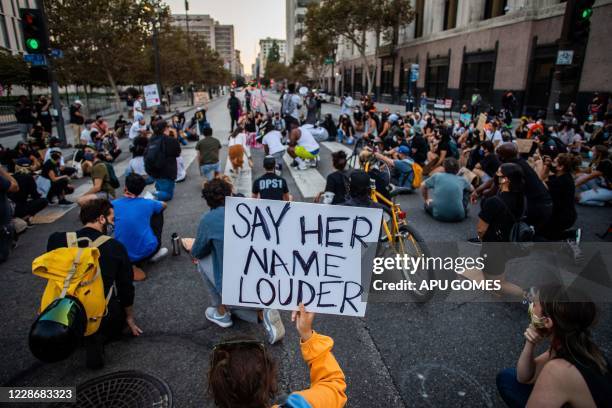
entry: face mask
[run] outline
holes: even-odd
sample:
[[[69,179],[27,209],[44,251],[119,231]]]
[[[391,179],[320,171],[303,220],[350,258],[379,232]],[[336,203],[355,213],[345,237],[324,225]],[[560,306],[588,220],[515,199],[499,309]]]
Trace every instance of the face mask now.
[[[115,228],[114,224],[107,222],[104,226],[104,235],[113,236]]]
[[[414,129],[412,127],[409,132],[410,136],[413,136],[415,133]]]
[[[528,312],[531,323],[536,329],[540,329],[545,328],[545,322],[544,324],[545,317],[540,317],[536,316],[533,310],[533,303],[529,304]]]
[[[589,159],[593,159],[593,155],[594,156],[592,151],[589,151],[588,154]]]
[[[89,161],[93,161],[94,157],[95,156],[91,153],[85,153],[83,156],[84,160]]]

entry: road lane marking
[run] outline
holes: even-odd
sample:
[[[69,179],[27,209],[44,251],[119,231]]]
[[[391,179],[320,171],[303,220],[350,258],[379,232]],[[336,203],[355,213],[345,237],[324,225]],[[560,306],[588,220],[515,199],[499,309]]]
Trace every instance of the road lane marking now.
[[[299,170],[295,167],[290,167],[293,160],[286,152],[283,158],[286,164],[286,168],[288,168],[304,199],[305,198],[310,198],[314,197],[319,193],[324,190],[326,181],[316,168],[309,168],[305,170]]]
[[[70,206],[49,206],[38,213],[31,219],[34,224],[46,224],[54,222],[62,217],[77,206],[76,203]],[[92,186],[91,182],[88,180],[76,188],[72,194],[65,196],[68,200],[76,202],[76,200],[88,191]],[[182,156],[185,164],[185,168],[188,169],[198,154],[193,145],[182,149]],[[128,158],[119,162],[114,165],[115,172],[120,179],[124,174],[130,159]],[[152,184],[147,186],[143,192],[143,194],[147,191],[151,192],[155,190],[154,184]],[[116,190],[118,194],[123,190],[123,186]]]

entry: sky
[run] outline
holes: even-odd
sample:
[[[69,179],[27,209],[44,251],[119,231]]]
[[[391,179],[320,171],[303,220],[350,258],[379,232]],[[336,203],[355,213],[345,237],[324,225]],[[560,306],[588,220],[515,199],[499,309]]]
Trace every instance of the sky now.
[[[269,36],[273,38],[286,39],[285,12],[285,0],[189,0],[189,14],[207,14],[221,24],[234,24],[235,48],[241,51],[241,59],[246,73],[250,73],[258,51],[258,40]],[[185,14],[185,0],[164,0],[170,6],[172,14]]]

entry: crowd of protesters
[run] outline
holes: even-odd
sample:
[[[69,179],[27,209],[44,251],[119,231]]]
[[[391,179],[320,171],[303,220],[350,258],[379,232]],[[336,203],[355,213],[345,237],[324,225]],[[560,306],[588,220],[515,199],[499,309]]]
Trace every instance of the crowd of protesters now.
[[[277,310],[233,308],[222,304],[224,215],[225,197],[236,196],[289,201],[293,199],[282,173],[282,159],[286,152],[299,172],[318,166],[320,143],[327,140],[352,146],[358,163],[378,163],[368,169],[351,169],[343,149],[332,154],[334,172],[328,175],[325,188],[314,200],[319,203],[369,207],[381,206],[370,199],[372,179],[377,190],[386,197],[393,189],[422,194],[424,211],[439,222],[460,222],[467,219],[470,205],[481,201],[475,237],[469,240],[486,250],[487,243],[507,241],[513,225],[521,218],[534,229],[534,239],[576,242],[578,221],[575,205],[605,206],[612,200],[612,162],[609,155],[612,112],[596,111],[580,124],[573,105],[556,125],[548,127],[542,117],[521,117],[514,127],[511,115],[511,95],[505,94],[504,109],[489,108],[482,113],[480,95],[462,109],[459,119],[439,117],[421,97],[419,108],[409,112],[378,111],[375,102],[367,95],[357,105],[349,94],[340,99],[341,116],[321,115],[322,97],[311,91],[301,93],[291,84],[281,95],[280,112],[269,110],[262,90],[249,90],[244,104],[232,93],[227,104],[231,123],[226,164],[222,167],[220,157],[221,145],[206,117],[206,109],[199,108],[189,123],[178,110],[168,122],[155,112],[147,125],[141,99],[134,100],[131,124],[120,117],[112,130],[102,116],[85,120],[78,100],[70,107],[70,124],[74,134],[75,155],[67,165],[57,138],[51,137],[41,118],[27,129],[27,137],[13,149],[2,150],[2,161],[8,171],[0,168],[0,192],[14,201],[15,209],[0,207],[0,222],[4,225],[17,216],[26,222],[48,204],[73,205],[66,197],[74,191],[71,179],[91,176],[91,188],[78,199],[83,227],[76,235],[94,240],[106,233],[115,237],[100,246],[100,265],[105,288],[117,287],[99,333],[87,341],[87,365],[92,368],[103,367],[104,344],[119,335],[126,326],[134,337],[143,333],[134,320],[134,281],[146,279],[146,262],[157,262],[169,253],[162,245],[163,215],[181,176],[181,146],[194,140],[203,183],[201,194],[209,208],[200,219],[195,239],[183,239],[180,245],[190,254],[212,297],[204,317],[224,329],[232,326],[236,318],[263,326],[269,343],[274,344],[284,338],[285,328]],[[556,406],[597,406],[609,400],[611,379],[608,361],[589,336],[595,320],[595,305],[588,301],[573,302],[571,308],[563,304],[570,296],[565,290],[555,286],[528,291],[504,280],[504,259],[485,265],[484,277],[501,279],[503,292],[530,303],[530,323],[525,333],[526,343],[515,369],[502,370],[497,379],[500,395],[509,406],[537,405],[554,394]],[[300,347],[311,372],[311,388],[277,399],[277,365],[262,342],[244,338],[220,343],[212,350],[208,378],[210,392],[218,406],[270,406],[274,400],[281,406],[342,407],[346,402],[346,378],[331,352],[333,340],[312,330],[313,315],[301,307],[292,316],[300,338]],[[129,161],[121,199],[117,196],[118,182],[112,164],[120,154],[118,138],[128,136],[132,157]],[[253,181],[253,149],[264,149],[263,175]],[[49,237],[48,250],[66,245],[63,232]],[[549,337],[551,349],[535,358],[534,346]],[[153,194],[142,196],[148,183],[156,185]]]

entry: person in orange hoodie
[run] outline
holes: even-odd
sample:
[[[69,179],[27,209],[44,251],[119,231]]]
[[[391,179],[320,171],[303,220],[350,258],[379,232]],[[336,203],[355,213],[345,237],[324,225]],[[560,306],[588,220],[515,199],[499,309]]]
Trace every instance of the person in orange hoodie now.
[[[300,337],[300,345],[303,357],[310,369],[311,387],[305,390],[295,392],[274,401],[278,390],[277,377],[277,365],[262,342],[254,340],[230,340],[216,345],[211,355],[208,377],[208,388],[217,406],[223,408],[244,407],[259,408],[343,408],[347,401],[345,375],[331,352],[333,341],[330,337],[317,333],[311,328],[315,314],[305,311],[304,305],[300,304],[299,310],[291,313]]]

